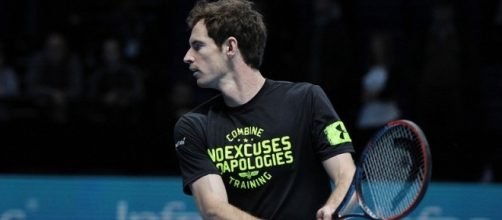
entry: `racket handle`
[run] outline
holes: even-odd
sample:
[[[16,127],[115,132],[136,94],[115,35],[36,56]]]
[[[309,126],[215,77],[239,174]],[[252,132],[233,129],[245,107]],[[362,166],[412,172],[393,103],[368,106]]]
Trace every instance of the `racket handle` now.
[[[356,193],[353,193],[344,208],[340,211],[339,216],[344,216],[354,212],[356,207],[358,203]]]

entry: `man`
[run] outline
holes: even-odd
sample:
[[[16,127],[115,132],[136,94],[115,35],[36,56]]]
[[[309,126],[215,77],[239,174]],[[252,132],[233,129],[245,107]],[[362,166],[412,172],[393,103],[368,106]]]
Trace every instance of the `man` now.
[[[252,3],[245,0],[222,0],[214,2],[199,1],[190,13],[187,22],[192,30],[189,42],[190,47],[184,58],[200,87],[217,89],[222,93],[181,117],[177,122],[174,133],[176,150],[183,178],[184,193],[193,195],[204,219],[313,219],[330,219],[346,193],[356,169],[351,154],[353,150],[350,137],[322,89],[318,86],[306,83],[294,83],[270,80],[263,77],[259,70],[262,60],[267,35],[262,15],[253,9]],[[334,181],[336,188],[332,191],[330,178]]]

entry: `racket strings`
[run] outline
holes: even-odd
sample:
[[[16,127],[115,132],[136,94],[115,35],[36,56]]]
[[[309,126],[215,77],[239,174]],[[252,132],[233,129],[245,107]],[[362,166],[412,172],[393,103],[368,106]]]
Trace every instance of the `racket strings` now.
[[[363,171],[363,176],[361,186],[361,192],[367,211],[378,217],[388,217],[398,215],[407,209],[414,201],[422,186],[422,180],[425,178],[424,161],[420,147],[420,142],[414,133],[402,126],[397,126],[377,139],[371,147],[365,157],[362,165]]]

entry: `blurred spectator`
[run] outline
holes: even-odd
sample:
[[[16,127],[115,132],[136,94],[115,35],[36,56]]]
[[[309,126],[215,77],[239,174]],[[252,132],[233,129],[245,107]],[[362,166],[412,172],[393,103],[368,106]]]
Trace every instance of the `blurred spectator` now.
[[[263,72],[268,74],[270,79],[277,78],[282,78],[291,81],[305,81],[309,79],[310,63],[309,57],[311,48],[310,41],[312,18],[312,10],[306,10],[311,8],[313,2],[302,0],[289,0],[286,5],[283,1],[256,0],[258,8],[263,15],[269,18],[266,22],[268,32],[266,52],[264,58],[262,68]],[[282,13],[277,13],[279,11]]]
[[[357,92],[359,85],[354,70],[354,49],[349,32],[342,8],[338,0],[316,0],[313,2],[314,12],[314,25],[313,27],[310,60],[310,81],[314,83],[319,84],[325,89],[332,102],[338,104],[337,108],[337,112],[341,117],[345,118],[345,123],[350,129],[354,123],[356,115],[355,112],[359,103],[354,101],[351,97],[358,96],[359,92]]]
[[[418,122],[428,134],[429,143],[433,154],[438,158],[449,158],[449,162],[441,165],[452,167],[443,171],[454,170],[473,169],[469,166],[459,167],[457,165],[468,158],[451,157],[451,152],[457,152],[459,155],[468,156],[470,161],[472,156],[461,152],[467,152],[462,139],[466,141],[470,138],[468,136],[462,137],[461,130],[469,127],[467,121],[470,119],[464,117],[462,101],[467,97],[461,95],[462,81],[461,83],[462,65],[462,43],[458,33],[458,29],[454,22],[455,11],[452,3],[440,3],[433,6],[432,22],[428,34],[427,41],[425,47],[425,58],[422,73],[417,83],[417,92],[418,96],[417,103]],[[454,175],[462,175],[465,181],[468,177],[465,172],[455,172],[441,173],[435,172],[444,178],[460,178],[460,176],[454,177]],[[471,178],[475,175],[474,172],[470,172]],[[457,159],[458,163],[451,160],[452,159]]]
[[[347,67],[350,63],[350,54],[351,54],[349,38],[345,23],[342,19],[342,9],[337,0],[316,0],[313,2],[314,12],[314,21],[312,37],[311,64],[311,69],[310,80],[315,83],[323,82],[322,78],[329,78],[331,81],[339,77],[332,77],[332,75],[342,76],[346,75],[339,72],[346,72]]]
[[[192,83],[188,83],[185,81],[174,81],[169,88],[167,92],[163,95],[163,99],[159,99],[156,104],[156,116],[153,125],[155,128],[150,139],[151,143],[156,147],[154,152],[144,152],[149,154],[149,163],[157,165],[156,169],[152,166],[151,170],[160,169],[169,171],[169,173],[179,175],[178,160],[174,148],[164,147],[172,144],[174,126],[179,117],[183,114],[191,110],[196,106],[196,93],[195,88]]]
[[[142,6],[141,1],[129,0],[118,1],[112,2],[113,6],[112,10],[104,15],[101,25],[106,29],[105,32],[116,34],[122,37],[123,41],[122,56],[129,61],[137,61],[139,54],[143,47],[142,42],[148,24],[152,23],[155,16],[144,11],[140,11]]]
[[[175,83],[171,90],[169,94],[169,104],[171,108],[172,116],[175,120],[181,116],[185,113],[191,110],[194,106],[194,99],[195,101],[194,92],[194,88],[190,85],[186,83],[180,81],[180,82]]]
[[[390,121],[401,118],[401,111],[397,101],[398,92],[396,89],[396,71],[390,33],[386,32],[377,32],[371,35],[370,42],[370,48],[371,64],[368,68],[362,79],[362,105],[357,120],[356,126],[360,136],[357,141],[361,142],[359,146],[363,146],[375,132],[378,129]]]
[[[29,65],[26,78],[27,82],[26,87],[28,94],[34,101],[37,106],[40,107],[44,116],[49,116],[54,122],[63,123],[67,120],[68,109],[69,105],[77,101],[81,98],[83,86],[82,83],[82,67],[78,56],[72,52],[67,44],[66,39],[62,34],[54,32],[48,35],[45,42],[45,46],[42,51],[36,53],[33,57]]]
[[[90,77],[89,95],[91,99],[96,105],[97,109],[93,118],[99,121],[123,122],[132,123],[137,121],[140,113],[139,103],[143,100],[143,78],[141,70],[137,67],[127,62],[123,57],[123,48],[119,40],[110,38],[104,41],[102,45],[101,55],[102,63],[98,68]]]
[[[498,140],[499,135],[502,134],[502,61],[500,58],[502,47],[502,0],[500,0],[490,5],[490,9],[491,13],[486,13],[488,26],[485,41],[482,45],[486,45],[486,53],[484,58],[480,76],[481,80],[480,90],[481,94],[480,103],[481,108],[480,119],[480,124],[483,129],[480,133],[480,137],[481,143],[486,149],[480,157],[483,159],[480,164],[484,164],[484,169],[480,181],[487,183],[502,182],[502,145]]]
[[[482,48],[484,53],[482,58],[484,64],[502,64],[502,59],[500,59],[500,53],[502,50],[502,0],[498,0],[494,1],[489,1],[485,2],[483,14],[485,15],[484,26],[483,40],[481,43]]]
[[[13,97],[18,95],[19,91],[18,92],[19,85],[18,81],[17,74],[7,63],[5,51],[2,44],[0,42],[0,98],[8,98]]]
[[[0,121],[3,121],[9,119],[9,106],[4,106],[4,102],[8,100],[17,96],[19,92],[18,89],[19,84],[18,81],[17,73],[10,67],[7,64],[5,51],[1,42],[0,43]]]
[[[163,144],[164,143],[169,143],[174,125],[181,115],[191,110],[196,106],[196,91],[194,87],[190,84],[185,81],[177,81],[169,86],[168,91],[162,94],[162,98],[157,101],[155,105],[155,109],[157,117],[154,122],[154,124],[158,129],[156,130],[160,131]]]
[[[446,133],[459,127],[452,123],[456,123],[461,121],[461,99],[459,90],[461,87],[460,77],[461,69],[461,44],[454,21],[454,11],[452,5],[444,3],[435,5],[433,12],[433,19],[425,49],[426,49],[425,60],[422,75],[418,82],[418,96],[419,117],[426,129],[433,133],[442,133],[441,137],[437,137],[444,143],[443,147],[447,147],[447,143],[453,143],[453,133]],[[454,129],[444,129],[441,125],[449,124]]]

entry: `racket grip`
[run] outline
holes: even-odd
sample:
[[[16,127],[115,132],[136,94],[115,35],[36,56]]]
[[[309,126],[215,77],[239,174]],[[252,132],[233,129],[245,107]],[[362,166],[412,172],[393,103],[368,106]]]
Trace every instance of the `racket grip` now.
[[[333,220],[337,220],[348,219],[352,217],[351,214],[352,213],[353,213],[357,206],[358,202],[357,198],[356,193],[352,193],[349,199],[343,206],[338,213],[335,212],[332,217]]]
[[[356,194],[357,193],[353,193],[344,208],[340,211],[339,215],[342,216],[347,215],[354,212],[356,207],[357,207],[358,201]]]

